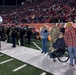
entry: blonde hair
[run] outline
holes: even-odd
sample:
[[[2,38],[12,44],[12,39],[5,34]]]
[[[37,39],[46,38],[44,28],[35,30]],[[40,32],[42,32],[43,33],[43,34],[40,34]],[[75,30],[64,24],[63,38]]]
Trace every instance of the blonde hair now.
[[[71,21],[70,23],[69,21],[66,25],[67,28],[71,27],[72,25]]]

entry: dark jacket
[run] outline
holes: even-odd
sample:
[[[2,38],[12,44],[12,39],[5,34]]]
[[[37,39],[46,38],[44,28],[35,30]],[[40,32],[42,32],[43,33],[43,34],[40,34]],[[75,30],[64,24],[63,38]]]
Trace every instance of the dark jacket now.
[[[16,38],[17,36],[17,32],[14,28],[12,31],[12,38]]]
[[[54,48],[57,49],[65,49],[66,45],[64,39],[65,38],[58,38],[54,44],[53,45]]]
[[[31,28],[27,30],[27,38],[30,37],[31,37],[32,33]]]

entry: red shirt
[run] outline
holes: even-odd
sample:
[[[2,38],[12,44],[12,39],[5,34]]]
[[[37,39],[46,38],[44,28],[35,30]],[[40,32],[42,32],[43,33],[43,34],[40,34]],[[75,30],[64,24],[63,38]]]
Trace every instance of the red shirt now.
[[[65,32],[64,39],[67,46],[74,47],[76,46],[76,29],[73,27],[71,27],[65,30]]]

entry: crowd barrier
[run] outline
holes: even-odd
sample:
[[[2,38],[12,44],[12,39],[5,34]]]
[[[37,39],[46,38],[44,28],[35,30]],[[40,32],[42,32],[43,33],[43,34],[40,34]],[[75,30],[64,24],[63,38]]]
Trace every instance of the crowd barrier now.
[[[39,30],[40,28],[41,27],[45,25],[50,26],[48,27],[52,27],[53,23],[31,23],[29,24],[26,23],[22,24],[18,24],[18,26],[24,26],[28,25],[34,27]],[[65,25],[67,23],[55,23],[57,24],[61,27]],[[3,26],[8,26],[6,25],[13,26],[17,24],[15,24],[3,24]],[[71,24],[76,28],[76,23]]]

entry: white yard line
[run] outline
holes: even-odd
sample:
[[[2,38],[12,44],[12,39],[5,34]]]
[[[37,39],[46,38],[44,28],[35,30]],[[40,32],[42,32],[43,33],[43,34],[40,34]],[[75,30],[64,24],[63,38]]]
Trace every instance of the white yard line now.
[[[38,49],[43,50],[34,42],[32,42]]]
[[[0,62],[0,64],[3,64],[13,60],[13,58],[11,59],[9,59],[2,62]]]
[[[25,67],[26,66],[28,65],[26,64],[23,65],[13,70],[13,72],[15,72]]]
[[[39,74],[42,75],[46,75],[46,72],[41,73],[43,74]]]
[[[5,54],[0,54],[0,56],[3,56]]]

